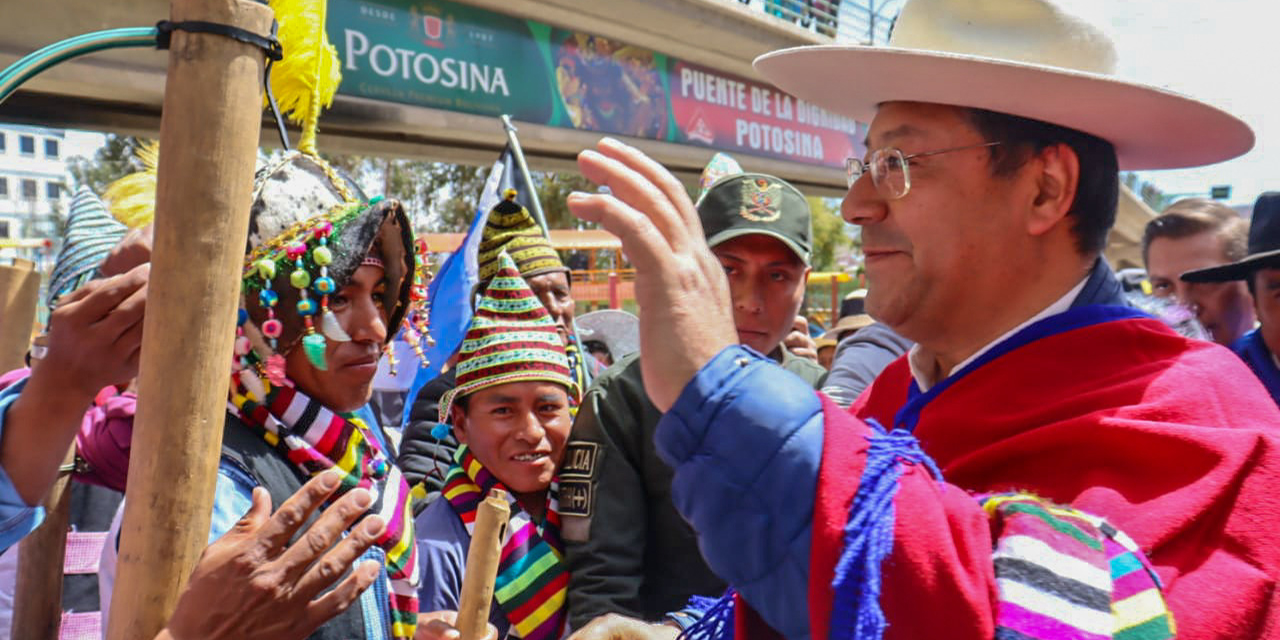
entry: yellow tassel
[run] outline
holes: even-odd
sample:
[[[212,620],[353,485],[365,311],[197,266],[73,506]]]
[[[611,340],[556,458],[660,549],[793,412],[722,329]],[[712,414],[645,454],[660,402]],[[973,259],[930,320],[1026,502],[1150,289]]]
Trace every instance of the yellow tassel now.
[[[315,155],[315,138],[320,110],[331,105],[341,79],[340,63],[336,49],[329,41],[325,32],[326,0],[270,0],[269,5],[274,11],[279,25],[278,34],[283,50],[283,59],[272,66],[271,73],[271,86],[278,108],[302,127],[302,135],[297,146],[298,151]]]
[[[135,157],[143,164],[143,170],[124,177],[109,185],[103,195],[108,204],[109,211],[118,220],[130,228],[138,228],[151,223],[154,218],[156,193],[156,177],[159,150],[158,141],[145,141],[139,145],[135,151]]]

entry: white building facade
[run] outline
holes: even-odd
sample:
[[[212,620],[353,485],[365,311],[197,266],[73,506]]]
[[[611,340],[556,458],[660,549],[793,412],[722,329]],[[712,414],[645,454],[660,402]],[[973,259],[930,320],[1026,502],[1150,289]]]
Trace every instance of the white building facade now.
[[[49,237],[58,231],[58,218],[66,215],[70,197],[67,188],[69,177],[66,161],[66,130],[17,125],[0,125],[0,240]]]

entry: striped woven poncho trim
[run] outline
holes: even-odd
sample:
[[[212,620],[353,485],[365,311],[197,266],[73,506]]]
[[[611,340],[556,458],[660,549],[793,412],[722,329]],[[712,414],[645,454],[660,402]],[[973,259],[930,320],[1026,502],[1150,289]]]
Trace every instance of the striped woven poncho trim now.
[[[1165,640],[1175,637],[1174,621],[1163,598],[1160,582],[1148,560],[1133,540],[1101,519],[1073,509],[1058,506],[1028,493],[986,495],[979,499],[991,519],[996,544],[993,556],[998,595],[995,640]]]
[[[296,389],[285,387],[272,388],[264,404],[257,403],[238,385],[231,393],[231,409],[247,426],[260,429],[265,440],[309,477],[333,468],[344,474],[337,497],[357,487],[369,490],[374,500],[367,513],[378,514],[386,523],[386,528],[376,542],[386,553],[392,633],[397,640],[412,640],[416,629],[420,575],[409,489],[398,467],[390,462],[361,419],[336,414]]]
[[[535,524],[510,491],[477,460],[465,444],[456,450],[454,462],[446,474],[442,494],[450,503],[469,534],[473,533],[477,507],[493,487],[507,491],[511,514],[495,584],[495,599],[511,625],[512,634],[525,640],[554,640],[563,634],[567,617],[566,609],[568,577],[560,534],[560,517],[558,511],[557,482],[553,481],[548,490],[546,516],[542,523]]]

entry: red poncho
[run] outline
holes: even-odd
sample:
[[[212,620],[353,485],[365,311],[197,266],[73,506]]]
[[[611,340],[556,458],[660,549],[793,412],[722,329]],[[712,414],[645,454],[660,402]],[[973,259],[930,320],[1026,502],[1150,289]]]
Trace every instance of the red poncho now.
[[[969,493],[1024,490],[1105,518],[1138,541],[1158,570],[1182,640],[1280,638],[1280,595],[1274,585],[1280,573],[1280,452],[1276,435],[1280,412],[1245,365],[1225,347],[1181,337],[1156,320],[1125,318],[1046,336],[1002,355],[965,375],[922,406],[914,432],[949,484],[944,489],[920,467],[907,466],[897,494],[894,549],[883,565],[882,606],[889,623],[886,638],[991,639],[996,598],[989,522]],[[829,638],[833,568],[840,554],[850,503],[860,481],[869,430],[859,418],[875,418],[888,428],[907,401],[911,378],[905,358],[889,367],[848,413],[826,404],[823,459],[814,518],[810,584],[812,638]],[[738,621],[749,622],[754,616],[745,610]]]

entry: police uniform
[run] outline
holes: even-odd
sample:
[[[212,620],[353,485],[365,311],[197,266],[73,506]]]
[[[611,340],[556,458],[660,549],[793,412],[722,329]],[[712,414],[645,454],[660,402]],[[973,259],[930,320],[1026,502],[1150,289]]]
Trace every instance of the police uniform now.
[[[644,392],[639,353],[624,358],[599,376],[584,398],[560,472],[560,507],[570,576],[569,603],[571,628],[580,628],[597,616],[616,613],[652,621],[683,607],[691,595],[718,596],[726,584],[711,572],[699,553],[693,531],[677,512],[671,500],[672,471],[658,458],[652,438],[661,414]],[[761,234],[777,238],[808,263],[812,220],[806,199],[792,186],[770,175],[737,173],[714,182],[699,201],[698,210],[710,246],[744,235]],[[771,356],[782,366],[816,387],[826,370],[810,360],[794,356],[779,345]]]

